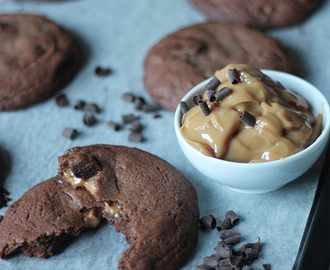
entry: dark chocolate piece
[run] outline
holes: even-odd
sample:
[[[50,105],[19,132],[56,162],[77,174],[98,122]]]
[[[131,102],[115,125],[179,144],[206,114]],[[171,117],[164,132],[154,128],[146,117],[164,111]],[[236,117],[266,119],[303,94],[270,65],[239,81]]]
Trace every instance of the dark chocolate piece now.
[[[225,239],[224,240],[225,243],[229,245],[232,245],[240,242],[241,238],[240,239],[240,234],[236,233],[236,234],[232,236]]]
[[[240,256],[233,256],[229,258],[229,262],[231,265],[231,266],[235,267],[239,267],[242,261],[242,257]]]
[[[124,93],[122,96],[122,98],[123,100],[128,102],[133,103],[135,99],[135,95],[131,93]]]
[[[218,91],[218,92],[214,94],[215,100],[219,101],[223,99],[229,95],[231,94],[231,90],[227,87],[223,87],[223,88]]]
[[[112,70],[108,68],[97,67],[95,70],[95,74],[99,76],[107,76],[111,74],[112,72]]]
[[[242,257],[245,259],[253,259],[258,257],[259,255],[259,251],[257,249],[247,248],[243,250],[242,251]]]
[[[119,131],[121,129],[121,125],[118,124],[114,122],[111,121],[107,123],[107,126],[112,129],[116,131]]]
[[[58,95],[55,99],[55,103],[56,101],[57,106],[61,107],[69,105],[69,102],[65,94],[62,94]]]
[[[219,261],[219,268],[220,266],[222,270],[223,267],[227,267],[231,266],[229,267],[233,266],[230,264],[229,258],[225,258],[227,259],[223,259]]]
[[[74,109],[77,110],[84,110],[85,104],[86,103],[82,100],[78,100],[74,106]]]
[[[205,265],[209,266],[213,268],[217,267],[220,259],[220,257],[214,254],[210,255],[212,256],[205,257],[203,261],[203,265]]]
[[[233,227],[233,225],[231,223],[229,218],[227,217],[215,227],[218,229],[216,230],[220,231],[225,229],[229,229]]]
[[[154,112],[158,110],[160,108],[156,105],[150,104],[143,104],[142,107],[142,111],[147,112]]]
[[[214,76],[207,84],[205,87],[207,90],[214,90],[219,86],[221,82],[220,81],[217,77]]]
[[[141,134],[137,132],[131,132],[128,137],[128,140],[134,142],[142,142],[143,140],[143,138]]]
[[[265,270],[270,270],[271,269],[270,264],[262,264],[262,265],[264,269]]]
[[[98,161],[94,158],[89,155],[85,154],[86,155],[80,155],[78,159],[72,164],[71,163],[70,168],[72,172],[76,177],[84,179],[87,179],[92,177],[102,170],[102,168]]]
[[[212,216],[214,215],[209,215],[205,216],[200,219],[200,223],[202,227],[214,229],[216,225],[216,219]]]
[[[210,110],[205,100],[201,100],[198,102],[200,109],[201,107],[202,113],[203,111],[204,116],[208,116],[210,114]]]
[[[258,236],[258,241],[254,243],[247,243],[243,245],[237,249],[236,248],[235,253],[241,253],[244,249],[251,248],[257,250],[259,250],[260,244],[260,239]]]
[[[147,104],[146,103],[145,100],[141,97],[136,97],[134,101],[134,109],[137,110],[142,110],[143,105]]]
[[[129,128],[130,131],[139,133],[139,131],[140,133],[143,127],[141,123],[137,120],[136,120],[133,122],[132,123]]]
[[[83,123],[87,126],[92,126],[96,124],[97,122],[97,118],[92,114],[88,114],[88,113],[84,115],[83,119]]]
[[[122,118],[124,124],[127,124],[132,122],[138,119],[134,114],[126,114],[128,115],[123,115]]]
[[[98,113],[100,112],[100,108],[98,107],[99,106],[93,103],[89,103],[84,106],[84,111],[85,111],[93,113]]]
[[[202,95],[195,95],[192,100],[193,104],[197,106],[200,99],[201,100],[203,98]]]
[[[62,136],[65,137],[69,139],[75,139],[78,134],[77,130],[73,128],[65,128],[62,132]]]
[[[219,245],[219,244],[212,250],[214,250],[216,255],[218,255],[221,259],[228,258],[233,256],[233,251],[231,247],[226,245]]]
[[[213,90],[208,90],[207,93],[207,98],[208,98],[210,102],[214,102],[216,100],[215,95],[215,91]]]
[[[229,218],[232,225],[236,225],[239,221],[240,220],[239,218],[234,211],[230,210],[226,212],[225,217],[228,217]]]
[[[11,199],[7,197],[11,194],[5,189],[4,188],[0,188],[0,209],[4,207],[7,207],[7,202],[11,200]]]
[[[242,115],[239,118],[241,121],[247,125],[251,126],[252,127],[254,126],[256,119],[255,121],[255,117],[246,111],[244,111]]]
[[[182,113],[183,114],[187,113],[189,110],[188,106],[187,106],[186,102],[182,101],[180,103],[180,109]]]
[[[222,240],[223,240],[232,236],[236,234],[235,230],[233,229],[226,229],[224,230],[220,230],[219,235]]]
[[[162,118],[162,115],[157,113],[158,114],[155,114],[153,118],[158,119],[158,118]]]
[[[240,80],[239,81],[239,76],[236,68],[232,69],[228,69],[228,73],[230,80],[232,84],[238,84]]]

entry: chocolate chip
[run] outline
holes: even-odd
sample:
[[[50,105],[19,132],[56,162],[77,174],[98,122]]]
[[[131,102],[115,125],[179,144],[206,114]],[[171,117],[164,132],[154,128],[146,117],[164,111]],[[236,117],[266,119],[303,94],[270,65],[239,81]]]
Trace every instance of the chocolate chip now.
[[[7,207],[7,202],[10,201],[12,200],[8,197],[10,194],[6,189],[2,188],[0,188],[0,209],[4,207]]]
[[[116,131],[122,130],[120,129],[122,128],[121,125],[118,124],[111,121],[107,123],[107,126],[112,129]]]
[[[128,140],[134,142],[142,142],[143,140],[143,138],[141,134],[137,132],[131,132],[128,137]]]
[[[124,93],[123,95],[122,93],[122,98],[123,100],[128,102],[133,103],[135,99],[135,95],[131,93]]]
[[[111,74],[112,72],[112,70],[108,68],[104,68],[98,67],[95,70],[95,74],[99,76],[107,76]]]
[[[78,100],[74,106],[74,109],[77,110],[83,110],[85,106],[85,102],[81,100]]]
[[[52,240],[49,244],[47,248],[47,253],[50,254],[54,254],[59,252],[69,245],[70,243],[74,238],[73,236],[64,233],[58,236],[54,236]]]
[[[88,155],[80,155],[80,157],[71,164],[70,167],[71,170],[74,175],[79,178],[86,179],[90,178],[97,174],[97,172],[102,170],[102,168],[98,161],[94,158]]]
[[[158,118],[162,118],[162,115],[160,114],[155,114],[153,118],[158,119]]]
[[[65,137],[69,139],[75,139],[77,137],[78,133],[76,129],[70,128],[65,128],[62,132],[62,136]]]
[[[200,222],[200,223],[202,227],[214,229],[216,225],[216,219],[212,216],[214,215],[208,215],[203,217],[202,217],[199,222]]]
[[[134,109],[137,110],[142,110],[143,105],[147,104],[146,103],[145,100],[141,97],[136,97],[134,101]]]
[[[229,218],[232,225],[236,225],[239,221],[240,220],[236,213],[234,211],[230,210],[225,213],[225,217],[228,217]]]
[[[239,78],[238,73],[236,68],[232,69],[228,69],[228,73],[230,80],[232,84],[238,84],[239,82]]]
[[[124,124],[130,123],[138,119],[134,114],[128,114],[126,115],[122,115],[122,119]]]
[[[158,106],[151,104],[143,104],[142,107],[142,111],[147,112],[154,112],[158,110],[159,108]]]
[[[180,109],[182,113],[183,114],[187,113],[189,110],[188,106],[187,106],[186,102],[182,101],[180,103]]]
[[[84,106],[84,111],[94,113],[99,113],[100,111],[100,109],[97,104],[91,103],[89,103]]]
[[[198,102],[200,109],[201,107],[202,113],[203,111],[204,116],[208,116],[210,114],[210,110],[205,100],[201,100]]]
[[[264,269],[265,270],[270,270],[271,269],[270,264],[262,264],[262,265]]]
[[[84,115],[83,119],[83,123],[87,126],[92,126],[96,124],[97,122],[97,118],[92,114],[88,114],[88,113]]]
[[[221,84],[220,80],[216,77],[213,77],[207,84],[205,87],[207,90],[214,90]]]
[[[252,128],[254,125],[256,120],[255,117],[246,111],[244,111],[242,115],[239,118],[241,121],[247,125],[251,126]]]
[[[223,88],[218,91],[218,92],[214,94],[215,98],[215,100],[219,101],[223,99],[229,95],[231,94],[231,90],[227,87],[223,87]]]
[[[142,129],[143,127],[141,123],[137,120],[135,120],[129,127],[129,129],[130,131],[139,133]]]
[[[55,103],[56,101],[57,106],[61,107],[69,105],[69,102],[65,94],[62,94],[58,95],[55,99]]]

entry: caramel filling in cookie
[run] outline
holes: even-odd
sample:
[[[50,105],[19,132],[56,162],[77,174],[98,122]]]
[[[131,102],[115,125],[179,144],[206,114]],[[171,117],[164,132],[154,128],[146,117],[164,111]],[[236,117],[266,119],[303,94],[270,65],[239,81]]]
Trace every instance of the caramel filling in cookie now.
[[[96,228],[99,224],[102,218],[102,211],[99,209],[93,209],[86,212],[84,212],[83,215],[84,224],[85,228]]]
[[[80,187],[84,187],[94,196],[97,189],[94,183],[94,177],[93,177],[86,179],[79,178],[75,176],[71,170],[72,169],[68,169],[64,172],[64,176],[69,183],[75,188]]]
[[[114,202],[115,203],[110,203],[110,206],[106,201],[104,211],[108,214],[112,216],[117,217],[121,214],[121,208],[118,204]]]

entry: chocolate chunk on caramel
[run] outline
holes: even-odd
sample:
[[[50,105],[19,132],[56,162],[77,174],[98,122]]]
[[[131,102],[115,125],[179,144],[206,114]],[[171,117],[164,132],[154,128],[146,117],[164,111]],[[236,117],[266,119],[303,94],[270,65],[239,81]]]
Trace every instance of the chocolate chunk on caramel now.
[[[95,158],[91,157],[88,155],[81,155],[79,159],[75,160],[75,162],[69,166],[72,172],[75,176],[79,178],[86,179],[90,178],[97,174],[97,172],[102,170],[102,168]]]

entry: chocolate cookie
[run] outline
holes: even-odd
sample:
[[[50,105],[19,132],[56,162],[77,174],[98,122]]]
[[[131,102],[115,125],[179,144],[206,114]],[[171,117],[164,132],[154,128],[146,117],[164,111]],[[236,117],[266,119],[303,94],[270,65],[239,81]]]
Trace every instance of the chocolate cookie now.
[[[24,255],[30,257],[35,256],[41,258],[48,257],[59,251],[61,251],[70,238],[76,236],[86,227],[96,227],[101,218],[101,209],[97,208],[98,204],[90,193],[85,190],[76,190],[69,185],[63,185],[58,177],[54,177],[37,185],[28,191],[17,201],[12,204],[7,211],[0,225],[0,259],[13,252],[22,251]]]
[[[82,63],[82,53],[77,41],[73,36],[63,29],[45,18],[40,16],[20,14],[12,15],[0,15],[0,110],[4,111],[20,109],[44,100],[61,88],[71,80],[81,65]]]
[[[293,62],[289,57],[284,47],[275,39],[267,36],[259,31],[251,29],[243,25],[228,24],[224,24],[213,22],[208,22],[195,25],[182,29],[167,36],[153,46],[146,57],[144,64],[144,80],[146,89],[157,103],[163,108],[169,110],[174,111],[182,98],[191,88],[206,79],[213,76],[215,71],[222,68],[230,63],[245,63],[256,67],[260,69],[271,69],[283,71],[292,73],[296,70]]]
[[[288,26],[296,24],[304,20],[309,15],[321,4],[322,0],[256,0],[249,1],[243,0],[190,0],[190,2],[210,20],[226,23],[240,23],[249,25],[261,29],[268,29]]]
[[[117,231],[125,235],[130,248],[124,251],[118,265],[118,269],[163,269],[174,269],[179,266],[196,245],[198,233],[199,212],[196,191],[190,182],[176,169],[168,163],[156,156],[138,149],[120,146],[100,145],[72,148],[59,158],[59,172],[63,177],[62,181],[69,183],[77,188],[83,187],[93,194],[98,202],[104,204],[104,215]]]

